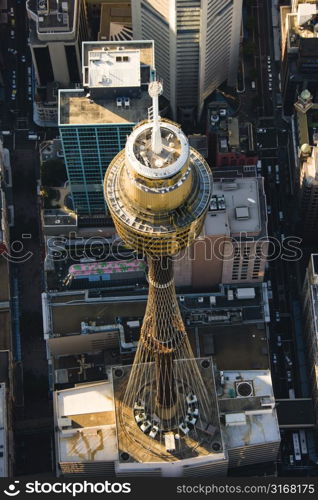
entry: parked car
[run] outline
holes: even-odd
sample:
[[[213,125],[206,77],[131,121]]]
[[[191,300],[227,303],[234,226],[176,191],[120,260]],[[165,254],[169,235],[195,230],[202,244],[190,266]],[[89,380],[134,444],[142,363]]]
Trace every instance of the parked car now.
[[[291,367],[293,363],[292,362],[290,358],[286,353],[285,356],[285,360],[287,364],[287,365]]]

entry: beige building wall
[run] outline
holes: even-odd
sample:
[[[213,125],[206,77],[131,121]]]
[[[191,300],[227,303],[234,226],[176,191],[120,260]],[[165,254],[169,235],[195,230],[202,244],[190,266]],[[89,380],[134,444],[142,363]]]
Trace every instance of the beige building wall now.
[[[222,281],[223,257],[223,253],[228,237],[224,235],[218,235],[216,236],[207,236],[202,240],[197,240],[192,248],[192,257],[193,261],[192,266],[192,287],[203,289],[205,288],[210,289],[219,285]]]
[[[226,242],[225,247],[225,257],[223,261],[222,283],[227,284],[259,282],[263,282],[268,251],[268,242],[264,240],[249,242],[237,242],[233,241]]]
[[[159,77],[163,79],[165,97],[169,100],[175,117],[178,108],[182,109],[194,107],[201,111],[205,98],[211,93],[223,82],[227,80],[230,85],[235,85],[238,64],[242,13],[242,0],[234,0],[230,2],[222,0],[134,0],[132,12],[133,39],[155,39],[155,51],[156,67]]]

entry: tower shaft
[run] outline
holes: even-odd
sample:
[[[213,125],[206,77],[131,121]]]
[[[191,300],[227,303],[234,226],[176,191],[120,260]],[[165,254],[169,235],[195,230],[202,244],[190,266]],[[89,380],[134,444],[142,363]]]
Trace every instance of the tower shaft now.
[[[151,315],[154,319],[152,324],[145,322],[141,332],[141,336],[142,340],[155,360],[156,368],[157,401],[159,405],[166,408],[174,405],[176,396],[174,375],[173,370],[173,362],[177,353],[184,341],[185,331],[178,307],[175,290],[173,276],[173,263],[171,257],[167,257],[153,258],[149,256],[148,259],[149,270],[148,277],[150,288],[146,316]]]

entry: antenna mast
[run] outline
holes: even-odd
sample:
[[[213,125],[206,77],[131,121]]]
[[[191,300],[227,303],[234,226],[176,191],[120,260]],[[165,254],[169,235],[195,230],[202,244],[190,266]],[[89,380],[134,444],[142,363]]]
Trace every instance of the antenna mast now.
[[[148,90],[149,94],[152,98],[153,116],[152,139],[151,137],[152,151],[156,154],[160,154],[162,150],[162,140],[160,128],[159,103],[159,95],[161,95],[163,90],[162,83],[158,81],[154,81],[149,84]]]

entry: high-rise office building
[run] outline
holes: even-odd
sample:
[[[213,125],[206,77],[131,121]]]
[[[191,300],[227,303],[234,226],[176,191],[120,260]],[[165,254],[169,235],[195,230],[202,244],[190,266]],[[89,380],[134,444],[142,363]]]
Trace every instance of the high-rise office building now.
[[[9,151],[4,147],[0,138],[0,273],[1,277],[0,298],[0,477],[12,476],[14,459],[13,448],[12,421],[13,390],[12,375],[12,325],[16,325],[13,306],[15,303],[15,297],[12,297],[10,284],[12,279],[10,264],[8,256],[10,252],[9,225],[13,223],[12,212],[9,205],[11,196],[11,172]],[[16,342],[15,349],[15,359],[19,360],[19,349]]]
[[[318,88],[318,79],[317,75],[318,65],[318,0],[291,0],[290,6],[281,6],[281,55],[282,53],[281,72],[282,94],[285,114],[291,115],[293,111],[293,105],[297,98],[297,94],[300,94],[303,89],[308,89],[314,96]]]
[[[318,336],[318,265],[318,254],[311,254],[309,263],[307,269],[304,283],[302,296],[303,300],[303,313],[304,327],[303,329],[307,347],[306,354],[308,357],[308,365],[311,384],[312,396],[316,420],[316,426],[318,423],[318,379],[317,375],[318,351],[318,344],[317,340]]]
[[[29,90],[34,87],[33,119],[36,124],[43,127],[56,127],[58,119],[58,88],[69,88],[81,84],[81,41],[89,39],[89,29],[87,19],[85,0],[28,0],[26,5],[29,22],[29,44],[31,52],[35,78],[33,80],[33,73],[30,69],[27,77]]]
[[[103,179],[108,165],[116,154],[125,146],[126,140],[135,124],[147,115],[151,102],[147,91],[152,75],[154,64],[153,41],[133,41],[129,42],[83,42],[83,88],[74,90],[59,90],[59,130],[69,182],[75,209],[78,213],[87,215],[104,214],[106,209],[102,188]]]
[[[84,0],[28,0],[26,4],[29,21],[29,28],[30,46],[37,84],[43,87],[54,81],[65,87],[69,87],[70,83],[81,83],[81,42],[88,39],[88,28],[86,12],[86,5]]]
[[[251,283],[263,282],[268,252],[267,217],[267,212],[263,178],[256,176],[256,166],[249,166],[225,167],[213,171],[214,183],[214,189],[208,212],[201,235],[190,249],[183,254],[178,255],[175,261],[175,276],[177,287],[191,286],[198,290],[211,290],[220,283],[226,284]]]
[[[193,0],[189,1],[181,0],[135,0],[132,12],[133,34],[135,39],[154,39],[155,44],[156,67],[158,75],[164,82],[164,94],[170,102],[174,117],[178,116],[177,111],[182,112],[180,116],[185,118],[189,115],[194,115],[194,111],[201,112],[205,98],[210,94],[222,83],[227,80],[230,86],[235,86],[239,54],[242,7],[242,0]]]
[[[314,147],[313,145],[311,155],[306,155],[300,169],[300,190],[299,194],[300,200],[300,212],[302,224],[302,233],[304,238],[308,241],[314,242],[317,241],[318,217],[318,140]]]

